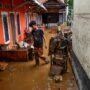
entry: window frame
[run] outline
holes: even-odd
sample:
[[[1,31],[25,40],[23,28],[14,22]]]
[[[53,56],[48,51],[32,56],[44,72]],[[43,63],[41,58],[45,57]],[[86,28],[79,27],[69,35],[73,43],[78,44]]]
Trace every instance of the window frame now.
[[[15,24],[15,28],[16,38],[16,42],[17,40],[17,24],[16,17],[16,13],[14,11],[10,11],[12,12],[9,12],[9,14],[14,14]],[[11,19],[10,21],[10,28],[11,26]],[[21,28],[21,27],[20,26],[20,28]]]
[[[21,26],[20,17],[20,13],[18,11],[16,14],[16,23],[17,21],[17,15],[19,15],[19,23],[20,27],[19,25],[20,29],[20,34],[18,28],[18,22],[17,25],[17,34],[20,35],[21,35],[22,31],[21,33]]]
[[[4,42],[5,44],[9,44],[10,42],[10,33],[9,28],[10,30],[9,25],[9,21],[8,16],[8,12],[1,12],[1,17],[2,15],[1,19],[2,17],[2,22],[3,30]],[[6,39],[5,32],[4,23],[3,19],[3,15],[6,15],[7,17],[7,22],[8,30],[8,34],[9,40],[8,41],[4,40]]]
[[[29,24],[31,20],[30,15],[29,13],[25,13],[25,17],[26,23],[25,21],[26,25],[26,29],[29,29]]]

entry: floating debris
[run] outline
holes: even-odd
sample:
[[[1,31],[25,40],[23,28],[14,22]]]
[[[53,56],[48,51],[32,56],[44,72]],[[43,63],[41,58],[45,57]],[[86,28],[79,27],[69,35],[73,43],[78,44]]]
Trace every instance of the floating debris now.
[[[4,62],[0,62],[0,70],[2,70],[2,71],[6,69],[8,65],[8,63]]]

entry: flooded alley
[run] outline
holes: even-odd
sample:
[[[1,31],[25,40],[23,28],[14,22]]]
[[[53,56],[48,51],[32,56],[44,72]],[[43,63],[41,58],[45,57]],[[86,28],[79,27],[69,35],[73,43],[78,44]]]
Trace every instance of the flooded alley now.
[[[49,76],[50,67],[50,63],[48,64],[44,64],[44,62],[42,61],[40,61],[40,66],[36,67],[33,65],[35,65],[35,61],[33,60],[34,61],[22,62],[9,62],[8,65],[7,69],[4,71],[0,71],[0,90],[79,90],[75,79],[74,74],[72,70],[71,64],[69,60],[68,61],[68,68],[67,72],[63,75],[63,80],[61,82],[57,83],[55,83],[55,81],[51,78]],[[47,45],[49,45],[49,39],[53,36],[55,36],[55,34],[51,33],[48,32],[50,31],[46,31],[45,34],[47,42]],[[48,57],[48,49],[44,49],[44,53],[48,58],[50,62],[50,57]]]
[[[90,0],[0,0],[0,90],[90,90]]]

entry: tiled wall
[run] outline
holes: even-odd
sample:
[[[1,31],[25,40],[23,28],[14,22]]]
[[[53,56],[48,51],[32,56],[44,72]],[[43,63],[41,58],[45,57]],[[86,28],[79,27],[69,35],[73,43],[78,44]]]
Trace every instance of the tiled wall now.
[[[83,68],[87,74],[90,79],[90,0],[74,0],[74,19],[72,31],[73,31],[73,48],[74,52],[79,60]]]

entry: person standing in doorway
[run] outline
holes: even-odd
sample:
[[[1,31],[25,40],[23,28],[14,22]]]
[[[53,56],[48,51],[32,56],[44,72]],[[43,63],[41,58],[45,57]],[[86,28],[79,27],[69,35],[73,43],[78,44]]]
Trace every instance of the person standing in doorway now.
[[[43,56],[43,41],[45,41],[45,46],[47,49],[46,42],[44,37],[44,33],[42,29],[39,29],[35,21],[32,21],[29,23],[29,27],[33,28],[32,29],[31,34],[32,32],[34,43],[35,57],[36,65],[39,65],[40,63],[39,59],[42,59],[45,63],[46,64],[50,63],[49,62],[46,58],[46,57]]]

